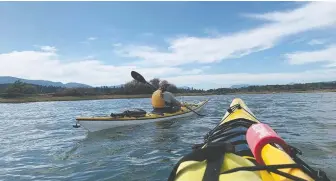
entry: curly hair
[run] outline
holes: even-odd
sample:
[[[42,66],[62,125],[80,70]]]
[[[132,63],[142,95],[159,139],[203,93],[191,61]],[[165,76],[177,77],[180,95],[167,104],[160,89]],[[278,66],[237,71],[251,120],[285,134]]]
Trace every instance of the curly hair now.
[[[164,80],[162,81],[161,81],[159,85],[159,89],[163,90],[161,91],[166,91],[167,89],[170,85],[168,81]]]

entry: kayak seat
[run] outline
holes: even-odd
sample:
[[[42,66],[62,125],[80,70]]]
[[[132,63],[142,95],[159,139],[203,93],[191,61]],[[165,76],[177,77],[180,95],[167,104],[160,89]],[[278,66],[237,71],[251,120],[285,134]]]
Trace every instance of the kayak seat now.
[[[137,108],[134,108],[134,109],[123,111],[125,112],[119,113],[111,113],[110,117],[111,116],[112,117],[116,117],[114,118],[119,117],[143,117],[148,113],[145,110]]]
[[[179,107],[166,107],[162,108],[152,108],[154,109],[150,112],[154,114],[158,114],[163,115],[165,113],[171,113],[169,114],[175,113],[181,110],[181,108]]]

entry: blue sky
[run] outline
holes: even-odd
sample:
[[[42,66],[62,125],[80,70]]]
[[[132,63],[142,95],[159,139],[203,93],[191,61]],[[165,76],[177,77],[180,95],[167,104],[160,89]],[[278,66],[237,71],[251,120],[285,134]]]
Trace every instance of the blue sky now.
[[[199,88],[227,87],[236,84],[281,84],[293,82],[310,82],[336,80],[336,4],[315,2],[159,2],[0,2],[0,60],[0,76],[13,76],[32,79],[42,79],[65,82],[80,82],[96,86],[105,85],[117,85],[131,80],[130,71],[137,70],[149,79],[155,77],[165,79],[180,86],[193,86]]]

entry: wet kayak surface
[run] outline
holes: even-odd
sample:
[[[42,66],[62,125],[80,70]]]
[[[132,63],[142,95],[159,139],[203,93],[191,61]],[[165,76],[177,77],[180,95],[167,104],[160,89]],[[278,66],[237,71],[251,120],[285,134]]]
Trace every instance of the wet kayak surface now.
[[[284,93],[276,94],[226,95],[206,96],[212,98],[201,113],[208,115],[204,117],[192,116],[184,119],[116,128],[90,133],[83,128],[73,128],[76,116],[99,116],[122,111],[126,108],[140,108],[150,111],[150,99],[122,99],[58,102],[49,102],[14,104],[0,104],[0,167],[0,180],[125,180],[129,181],[138,180],[167,180],[171,170],[179,158],[191,151],[191,146],[202,141],[204,135],[219,122],[232,100],[237,97],[243,100],[259,120],[270,125],[283,138],[289,143],[303,151],[303,159],[312,166],[323,169],[331,180],[336,180],[336,93]],[[190,101],[197,102],[205,99],[200,96],[183,97],[182,101]]]

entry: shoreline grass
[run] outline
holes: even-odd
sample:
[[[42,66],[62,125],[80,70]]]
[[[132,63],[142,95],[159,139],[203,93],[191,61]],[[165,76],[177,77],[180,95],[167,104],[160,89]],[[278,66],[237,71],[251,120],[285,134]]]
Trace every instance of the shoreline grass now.
[[[63,101],[70,101],[91,100],[115,99],[124,99],[145,98],[150,98],[151,94],[128,95],[107,95],[85,96],[55,96],[47,95],[43,94],[45,95],[40,95],[28,96],[17,98],[1,98],[0,96],[0,103],[19,103],[38,102],[42,102]],[[245,92],[227,93],[223,94],[209,93],[178,93],[174,95],[176,96],[197,96],[218,95],[232,95],[253,94],[269,94],[290,93],[313,93],[332,92],[336,92],[336,90],[332,89],[327,89],[325,90],[318,90],[296,91],[273,91],[251,92]]]

